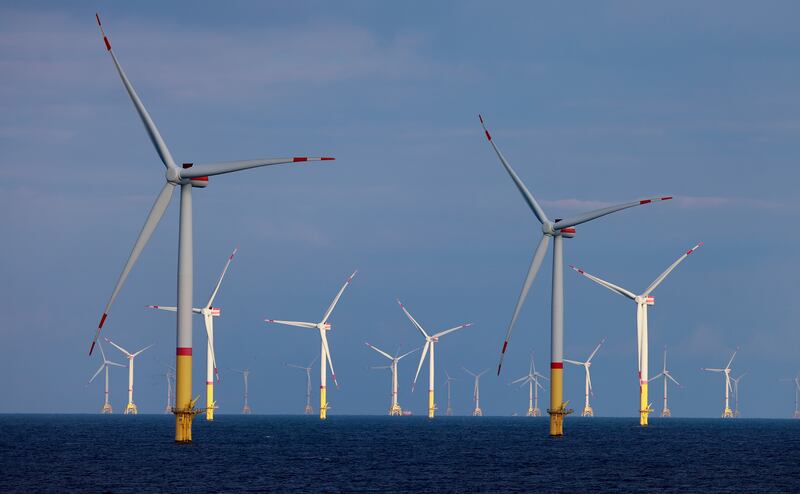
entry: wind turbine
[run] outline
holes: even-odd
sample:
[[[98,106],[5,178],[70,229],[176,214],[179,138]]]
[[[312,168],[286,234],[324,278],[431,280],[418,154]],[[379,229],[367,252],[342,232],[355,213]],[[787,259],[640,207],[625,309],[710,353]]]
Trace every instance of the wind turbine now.
[[[434,418],[436,407],[434,396],[435,368],[434,361],[435,345],[439,340],[439,338],[449,333],[471,326],[473,323],[467,323],[430,335],[421,326],[413,317],[399,300],[397,300],[399,306],[412,323],[423,336],[425,341],[415,377],[412,386],[412,392],[414,391],[421,368],[427,354],[430,350],[429,365],[429,394],[428,419]]]
[[[796,419],[800,418],[800,373],[797,376],[791,379],[785,378],[779,380],[786,382],[793,382],[795,390],[795,409],[792,417]]]
[[[726,367],[722,369],[716,368],[701,368],[701,370],[724,373],[725,379],[725,407],[721,418],[733,418],[734,414],[729,405],[729,395],[732,388],[730,374],[731,370],[730,366],[737,352],[738,351],[734,351]]]
[[[389,412],[389,416],[402,416],[402,410],[398,402],[398,362],[403,358],[418,350],[418,348],[410,351],[402,355],[396,356],[392,356],[384,351],[365,341],[365,345],[391,361],[390,367],[392,374],[392,403]]]
[[[740,381],[747,373],[743,373],[737,378],[731,378],[731,381],[733,384],[734,401],[735,403],[733,415],[736,419],[740,416],[739,407],[739,397],[738,386]]]
[[[684,253],[653,281],[642,294],[637,295],[630,291],[592,275],[577,267],[570,266],[573,270],[600,285],[618,294],[628,298],[637,305],[637,346],[640,400],[640,426],[647,426],[649,415],[652,411],[648,396],[649,337],[648,328],[648,306],[654,305],[655,299],[651,294],[682,261],[703,245],[702,241]]]
[[[174,369],[169,369],[165,374],[167,382],[167,397],[165,409],[165,414],[172,413],[172,409],[174,405],[173,390]]]
[[[603,338],[585,362],[576,361],[567,359],[563,359],[566,362],[584,367],[585,371],[585,405],[581,415],[583,417],[592,417],[594,416],[592,407],[590,406],[589,395],[593,392],[590,374],[591,361],[603,343],[605,342],[606,338]]]
[[[332,377],[337,388],[339,387],[333,367],[327,338],[325,332],[331,330],[331,324],[327,322],[331,314],[345,290],[350,284],[357,273],[357,269],[348,278],[344,284],[340,289],[324,314],[321,321],[317,323],[264,319],[268,323],[280,324],[318,330],[321,341],[320,370],[320,419],[324,421],[327,417],[327,410],[330,406],[326,397],[326,388],[327,368],[326,364],[330,365]]]
[[[457,379],[451,377],[445,370],[446,375],[447,395],[447,406],[445,416],[452,416],[453,414],[451,404],[451,383]]]
[[[207,399],[206,404],[206,420],[210,421],[214,419],[214,409],[217,408],[214,399],[214,379],[215,375],[219,379],[214,349],[214,339],[213,318],[221,316],[221,308],[212,306],[215,298],[219,291],[223,279],[238,249],[239,248],[235,248],[228,258],[226,263],[214,288],[207,303],[203,307],[197,308],[192,308],[192,313],[203,315],[207,338],[207,365],[206,388]],[[148,308],[174,312],[177,312],[177,307],[150,305]]]
[[[119,63],[105,34],[98,15],[96,16],[104,42],[125,88],[161,160],[166,167],[165,182],[142,228],[103,312],[89,351],[90,355],[108,316],[110,309],[132,268],[166,210],[175,188],[180,185],[180,200],[177,293],[176,405],[174,411],[176,418],[175,442],[192,442],[191,427],[193,418],[199,411],[194,408],[196,400],[192,400],[192,314],[193,282],[192,211],[192,187],[207,187],[208,177],[257,167],[288,163],[329,160],[334,158],[320,158],[302,157],[249,160],[195,165],[189,162],[178,166],[150,116]]]
[[[671,417],[671,412],[668,406],[667,396],[667,392],[668,384],[667,379],[672,380],[676,385],[681,386],[679,382],[673,377],[666,367],[666,356],[667,352],[665,346],[664,353],[664,364],[662,372],[651,378],[648,380],[651,381],[655,380],[660,377],[664,377],[663,409],[662,407],[661,417]]]
[[[99,375],[101,371],[105,370],[104,404],[100,413],[106,414],[110,414],[114,412],[109,401],[109,377],[108,370],[109,366],[125,367],[124,365],[108,360],[105,355],[101,345],[99,345],[103,361],[97,371],[88,382],[87,385],[91,383]]]
[[[542,225],[542,237],[537,247],[506,333],[498,366],[498,376],[512,331],[530,287],[536,276],[546,253],[551,238],[553,238],[553,259],[551,309],[551,374],[550,407],[547,411],[550,415],[550,435],[563,435],[563,417],[571,412],[563,401],[563,238],[574,238],[576,231],[575,226],[624,209],[660,201],[669,200],[671,196],[654,197],[598,209],[565,219],[557,218],[551,221],[528,189],[510,165],[494,142],[484,123],[482,116],[479,117],[486,136],[504,167],[534,214]]]
[[[474,377],[474,385],[473,398],[475,402],[475,407],[472,414],[474,416],[483,416],[482,410],[479,403],[479,387],[480,377],[488,371],[488,369],[476,374],[465,367],[462,367],[463,370]]]
[[[134,364],[134,360],[137,356],[153,346],[152,344],[132,354],[106,337],[105,340],[124,354],[128,360],[129,375],[128,398],[128,402],[124,411],[124,414],[137,414],[138,412],[137,406],[133,403]]]
[[[316,362],[317,358],[316,356],[307,367],[287,363],[286,366],[294,368],[301,369],[305,371],[307,376],[306,403],[304,410],[304,413],[307,415],[313,414],[313,408],[311,405],[311,372],[313,365]]]
[[[242,414],[251,414],[251,408],[248,401],[248,381],[250,373],[250,370],[246,369],[242,370],[231,369],[233,371],[243,375],[244,385],[244,403],[242,411]]]
[[[531,353],[530,365],[528,374],[513,381],[509,384],[515,384],[519,383],[521,387],[527,383],[529,387],[529,407],[526,415],[530,417],[536,417],[541,416],[541,412],[538,406],[538,388],[545,389],[539,381],[540,378],[547,380],[548,378],[536,371],[535,366],[533,353]]]

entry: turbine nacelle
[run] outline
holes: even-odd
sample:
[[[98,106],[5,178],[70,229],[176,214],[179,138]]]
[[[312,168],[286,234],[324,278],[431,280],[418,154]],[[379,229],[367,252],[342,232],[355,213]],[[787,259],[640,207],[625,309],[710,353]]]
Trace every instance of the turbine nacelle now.
[[[329,323],[318,323],[316,326],[318,329],[326,331],[330,331],[331,329],[331,324]]]
[[[646,296],[640,295],[635,298],[635,302],[638,304],[650,305],[651,306],[655,304],[655,300],[654,296]]]
[[[215,307],[205,307],[200,310],[201,313],[205,316],[205,315],[209,315],[213,317],[219,317],[221,314],[221,308]]]

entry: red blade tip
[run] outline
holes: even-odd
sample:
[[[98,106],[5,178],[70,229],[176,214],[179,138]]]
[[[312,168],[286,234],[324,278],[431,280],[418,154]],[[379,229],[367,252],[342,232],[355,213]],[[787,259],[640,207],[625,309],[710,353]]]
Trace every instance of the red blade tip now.
[[[322,156],[321,161],[326,161],[335,160],[335,158],[333,157],[323,157]]]
[[[89,355],[91,355],[95,346],[96,342],[97,341],[93,341],[90,348]]]

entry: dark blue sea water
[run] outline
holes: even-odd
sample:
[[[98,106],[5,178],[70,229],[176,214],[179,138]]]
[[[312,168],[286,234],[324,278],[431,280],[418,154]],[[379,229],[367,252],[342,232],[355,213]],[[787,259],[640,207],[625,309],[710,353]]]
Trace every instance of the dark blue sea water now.
[[[650,428],[640,429],[635,419],[568,418],[563,438],[549,438],[547,418],[439,418],[431,422],[421,417],[331,417],[325,423],[310,417],[278,416],[220,416],[212,423],[196,419],[193,445],[173,444],[174,419],[170,416],[0,415],[0,492],[367,492],[575,492],[600,491],[767,492],[800,492],[800,421],[785,420],[653,419]]]

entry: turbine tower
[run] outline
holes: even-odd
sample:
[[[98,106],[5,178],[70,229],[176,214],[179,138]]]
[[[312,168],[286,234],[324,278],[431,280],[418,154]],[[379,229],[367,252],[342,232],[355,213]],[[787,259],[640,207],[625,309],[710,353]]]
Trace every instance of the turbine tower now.
[[[374,346],[367,342],[365,342],[366,346],[380,354],[391,361],[390,367],[392,374],[392,399],[391,406],[389,410],[389,416],[402,416],[402,410],[398,402],[398,362],[403,358],[418,350],[418,348],[410,351],[402,355],[397,356],[393,356]]]
[[[472,416],[483,416],[482,409],[480,408],[479,393],[479,384],[481,376],[489,370],[487,369],[477,374],[464,367],[461,368],[469,374],[474,377],[474,385],[473,398],[475,403],[475,407],[473,411]]]
[[[451,377],[445,370],[446,377],[447,393],[447,406],[445,415],[449,417],[453,415],[451,403],[451,383],[457,379]]]
[[[637,346],[640,402],[639,413],[641,426],[647,426],[649,415],[652,411],[648,396],[648,385],[649,381],[648,374],[649,349],[648,322],[648,306],[654,305],[655,299],[651,294],[678,265],[696,250],[702,246],[702,241],[683,254],[651,283],[649,287],[641,294],[637,295],[623,288],[594,276],[575,266],[570,266],[573,270],[600,285],[620,295],[627,297],[637,305]]]
[[[668,384],[667,379],[672,380],[676,385],[681,386],[679,382],[675,379],[667,369],[666,364],[666,346],[664,352],[664,364],[662,372],[653,377],[648,380],[651,381],[658,379],[659,377],[663,377],[664,381],[663,406],[661,413],[661,417],[671,417],[671,412],[668,406],[667,393]]]
[[[411,387],[413,392],[422,366],[426,356],[430,350],[429,363],[429,389],[428,412],[428,419],[434,418],[436,407],[434,394],[435,370],[434,359],[435,349],[435,345],[439,340],[439,338],[449,333],[471,326],[473,323],[467,323],[430,335],[421,326],[413,317],[399,300],[397,300],[399,306],[415,327],[424,337],[425,341],[415,377]]]
[[[779,381],[790,382],[794,383],[795,397],[795,409],[793,414],[793,418],[800,419],[800,373],[797,376],[791,379],[785,378]]]
[[[202,308],[192,308],[192,313],[203,315],[207,338],[207,365],[206,388],[207,399],[206,402],[206,420],[210,421],[214,419],[214,409],[217,408],[214,399],[214,376],[219,382],[218,369],[215,358],[214,343],[214,337],[213,318],[221,316],[221,308],[212,306],[230,264],[238,250],[237,247],[229,256],[222,272],[213,290],[207,303]],[[174,312],[177,312],[177,307],[150,305],[148,308]]]
[[[739,395],[738,386],[740,381],[747,373],[743,373],[737,378],[730,378],[733,385],[734,403],[734,407],[733,416],[736,418],[740,417],[739,406]]]
[[[528,374],[513,381],[509,384],[515,384],[519,383],[521,387],[528,383],[529,391],[529,406],[526,415],[530,417],[537,417],[541,416],[541,412],[538,406],[538,389],[540,388],[544,391],[544,387],[539,381],[539,379],[543,379],[548,380],[548,378],[536,371],[535,366],[533,353],[531,353],[530,365]]]
[[[326,364],[330,366],[332,377],[338,389],[338,384],[333,367],[327,339],[326,332],[331,330],[331,324],[327,322],[330,316],[346,288],[350,285],[357,272],[355,270],[348,278],[337,294],[324,314],[321,321],[317,323],[266,319],[265,322],[318,330],[321,341],[320,370],[320,419],[324,421],[327,417],[327,411],[330,406],[327,401],[326,392],[326,388],[327,368]]]
[[[738,351],[734,351],[726,367],[722,369],[716,368],[701,368],[701,370],[724,373],[725,379],[725,407],[723,411],[722,418],[734,418],[733,410],[730,407],[729,399],[730,391],[732,391],[731,379],[730,374],[731,370],[730,366],[737,352]]]
[[[587,417],[592,417],[594,416],[592,407],[590,406],[589,397],[593,392],[590,374],[591,361],[599,349],[606,339],[604,337],[585,362],[583,362],[566,359],[563,361],[576,365],[583,366],[585,370],[585,406],[580,416]]]
[[[177,330],[176,369],[176,405],[174,411],[176,418],[175,441],[181,443],[192,442],[191,428],[192,420],[199,411],[194,406],[197,401],[192,399],[192,302],[193,296],[192,187],[207,187],[210,176],[234,172],[251,168],[287,163],[327,160],[334,158],[317,158],[303,157],[250,160],[196,165],[190,162],[177,165],[157,128],[119,63],[105,34],[98,14],[96,17],[104,42],[125,88],[161,160],[166,167],[165,182],[140,232],[103,312],[89,351],[90,356],[108,315],[111,307],[136,261],[165,212],[175,188],[180,186],[180,198],[176,326]]]
[[[129,377],[128,394],[128,402],[124,411],[124,414],[138,414],[138,409],[133,400],[134,367],[134,358],[153,346],[152,344],[132,354],[106,337],[105,340],[124,354],[128,360]]]
[[[311,374],[312,368],[318,357],[315,357],[307,367],[287,363],[286,366],[294,368],[301,369],[305,371],[307,377],[306,398],[306,404],[303,412],[307,415],[313,414],[313,408],[311,404]]]
[[[250,370],[246,369],[242,370],[231,369],[233,371],[243,375],[244,387],[244,396],[242,414],[248,415],[252,413],[248,400],[248,381],[250,373]]]
[[[125,367],[124,365],[108,360],[105,355],[101,345],[99,345],[101,352],[103,362],[96,372],[88,382],[87,385],[91,383],[98,376],[101,371],[105,370],[104,404],[100,413],[106,414],[110,414],[114,412],[109,401],[109,377],[108,370],[109,366]]]
[[[173,391],[174,369],[170,368],[165,374],[167,382],[167,397],[165,409],[165,414],[170,414],[174,405]]]
[[[483,118],[479,116],[486,136],[501,162],[537,219],[542,225],[542,237],[537,247],[507,330],[498,367],[499,375],[512,331],[530,287],[536,276],[546,253],[551,237],[553,241],[553,263],[551,297],[551,374],[550,407],[548,411],[550,418],[550,435],[557,436],[563,435],[563,417],[571,412],[563,401],[563,238],[574,238],[576,232],[575,226],[615,212],[637,206],[671,199],[671,196],[655,197],[607,207],[580,214],[571,218],[550,220],[531,193],[507,161],[494,142],[484,123]]]

